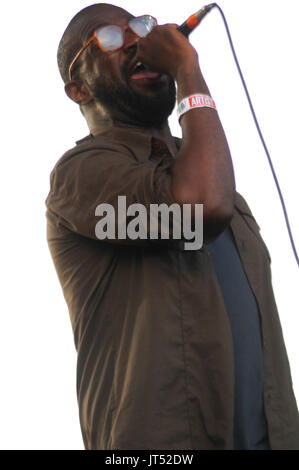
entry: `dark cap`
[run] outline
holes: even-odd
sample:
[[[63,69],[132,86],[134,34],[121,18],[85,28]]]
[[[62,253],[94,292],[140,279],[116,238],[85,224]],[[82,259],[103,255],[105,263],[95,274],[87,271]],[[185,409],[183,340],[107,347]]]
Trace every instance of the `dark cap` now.
[[[68,81],[68,72],[69,66],[76,54],[89,38],[91,28],[93,23],[92,18],[94,13],[95,21],[93,22],[98,24],[100,17],[100,9],[109,7],[122,9],[114,5],[103,3],[97,3],[87,7],[78,12],[71,20],[63,34],[58,47],[57,56],[58,67],[62,78],[65,83]]]

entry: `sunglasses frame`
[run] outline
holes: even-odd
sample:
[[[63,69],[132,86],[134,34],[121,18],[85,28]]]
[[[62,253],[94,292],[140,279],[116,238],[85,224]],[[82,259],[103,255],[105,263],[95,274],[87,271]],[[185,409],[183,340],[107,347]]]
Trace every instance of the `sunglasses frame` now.
[[[114,52],[120,50],[124,45],[124,40],[123,38],[123,43],[119,48],[110,50],[103,48],[98,39],[97,35],[97,31],[101,28],[103,28],[108,25],[106,25],[101,27],[101,26],[96,28],[93,33],[93,34],[90,38],[82,47],[77,53],[71,62],[68,71],[68,77],[70,82],[72,80],[71,76],[72,70],[74,66],[75,63],[81,55],[93,41],[96,41],[98,46],[103,52],[107,52],[112,51]],[[149,17],[153,19],[155,23],[155,27],[158,24],[157,19],[151,15],[140,15],[142,16],[135,17],[130,20],[129,21],[124,27],[118,26],[122,30],[123,34],[124,32],[129,26],[130,29],[130,21],[145,17]],[[132,30],[134,34],[139,35]],[[119,25],[109,25],[111,26],[117,26]]]

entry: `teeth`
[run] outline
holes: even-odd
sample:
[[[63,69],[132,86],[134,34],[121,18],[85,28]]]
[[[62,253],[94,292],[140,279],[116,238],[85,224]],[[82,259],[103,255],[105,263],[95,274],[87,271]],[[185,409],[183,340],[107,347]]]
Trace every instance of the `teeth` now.
[[[142,62],[141,63],[140,61],[136,63],[134,69],[134,70],[138,67],[143,65]]]

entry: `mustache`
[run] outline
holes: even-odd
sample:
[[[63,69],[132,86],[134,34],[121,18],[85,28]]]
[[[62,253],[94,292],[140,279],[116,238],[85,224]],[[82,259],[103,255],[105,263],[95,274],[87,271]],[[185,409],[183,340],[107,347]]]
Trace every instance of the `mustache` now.
[[[131,64],[133,60],[136,55],[137,51],[137,46],[134,46],[128,55],[128,56],[120,68],[121,75],[126,82],[128,83],[129,78],[129,74],[128,71]]]

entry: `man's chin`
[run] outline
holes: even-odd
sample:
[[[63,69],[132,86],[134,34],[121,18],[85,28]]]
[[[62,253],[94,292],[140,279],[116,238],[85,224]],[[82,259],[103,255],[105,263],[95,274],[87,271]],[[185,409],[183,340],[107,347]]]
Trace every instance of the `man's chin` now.
[[[127,120],[144,126],[153,127],[162,127],[174,109],[176,96],[175,84],[172,78],[168,75],[161,75],[159,78],[150,80],[146,79],[132,80],[127,76],[124,86],[114,86],[113,82],[109,84],[98,80],[92,90],[95,97],[106,110],[111,117],[116,116],[123,116]]]

